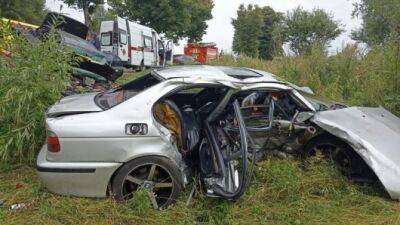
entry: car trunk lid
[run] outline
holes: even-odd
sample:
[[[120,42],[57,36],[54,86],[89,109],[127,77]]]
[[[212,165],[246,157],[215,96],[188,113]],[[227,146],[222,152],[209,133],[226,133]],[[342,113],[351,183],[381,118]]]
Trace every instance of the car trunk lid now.
[[[48,117],[56,117],[66,115],[85,113],[92,112],[98,112],[103,110],[95,103],[95,96],[99,93],[97,92],[93,92],[95,93],[91,93],[79,94],[70,96],[63,98],[58,102],[49,108],[45,115]]]

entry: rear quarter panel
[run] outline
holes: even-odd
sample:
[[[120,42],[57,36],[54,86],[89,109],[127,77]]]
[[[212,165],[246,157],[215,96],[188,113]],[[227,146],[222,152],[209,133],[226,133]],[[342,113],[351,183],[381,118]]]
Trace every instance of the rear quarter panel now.
[[[179,153],[171,143],[169,139],[169,131],[158,126],[152,114],[152,106],[160,97],[177,87],[183,84],[172,81],[164,81],[140,93],[128,100],[108,110],[101,112],[73,115],[56,118],[48,118],[46,121],[47,128],[57,134],[59,138],[61,146],[61,151],[57,153],[48,153],[46,158],[50,161],[67,162],[125,162],[137,157],[150,154],[165,156],[176,159],[180,158]],[[129,135],[125,133],[125,125],[128,123],[146,123],[148,126],[148,135]]]

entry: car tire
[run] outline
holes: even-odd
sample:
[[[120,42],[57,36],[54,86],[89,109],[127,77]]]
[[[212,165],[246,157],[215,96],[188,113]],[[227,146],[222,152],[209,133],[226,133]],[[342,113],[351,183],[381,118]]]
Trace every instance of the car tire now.
[[[111,184],[112,193],[116,201],[125,201],[131,199],[135,191],[136,191],[140,188],[148,189],[150,197],[149,198],[154,208],[162,209],[176,202],[182,191],[183,185],[182,175],[180,171],[173,161],[165,157],[157,156],[145,156],[130,161],[124,164],[116,173],[112,179]]]
[[[338,166],[343,175],[354,178],[362,176],[368,171],[369,173],[369,168],[362,159],[348,144],[341,140],[333,136],[329,135],[322,135],[312,139],[304,146],[303,151],[303,157],[306,158],[315,155],[317,151],[321,151],[322,155],[335,162]]]

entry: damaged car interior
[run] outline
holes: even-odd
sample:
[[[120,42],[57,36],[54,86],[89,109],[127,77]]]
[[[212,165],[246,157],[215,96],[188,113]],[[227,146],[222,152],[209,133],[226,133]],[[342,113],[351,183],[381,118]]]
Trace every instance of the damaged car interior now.
[[[300,151],[309,140],[317,135],[317,128],[303,121],[297,122],[297,116],[302,112],[311,111],[289,91],[275,90],[265,90],[235,91],[227,87],[215,85],[217,86],[195,86],[175,91],[163,97],[155,104],[153,113],[156,120],[171,132],[172,136],[171,141],[176,148],[180,152],[188,166],[199,176],[207,196],[234,199],[240,197],[244,192],[249,183],[256,162],[266,158],[268,153],[300,155]],[[338,160],[350,160],[348,155],[333,158],[344,167],[349,166]],[[339,142],[341,147],[340,151],[346,151],[348,147]],[[346,173],[349,168],[340,168]],[[306,146],[312,150],[317,146]],[[306,152],[310,155],[317,152]],[[346,152],[336,154],[350,154]],[[323,148],[327,151],[332,149]]]

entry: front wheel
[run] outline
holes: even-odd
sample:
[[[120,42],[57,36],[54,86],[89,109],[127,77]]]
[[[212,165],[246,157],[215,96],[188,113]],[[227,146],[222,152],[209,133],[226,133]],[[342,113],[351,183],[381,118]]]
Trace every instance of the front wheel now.
[[[319,152],[327,159],[334,162],[338,167],[342,174],[351,177],[358,177],[364,173],[366,169],[364,165],[365,164],[361,157],[356,153],[353,150],[349,145],[342,141],[334,137],[330,136],[322,136],[313,139],[306,144],[304,148],[304,156],[306,157],[315,155]]]
[[[150,200],[154,208],[162,209],[175,202],[181,193],[183,184],[181,173],[172,161],[164,157],[156,156],[148,156],[135,159],[123,165],[117,172],[112,181],[112,191],[114,196],[117,201],[122,201],[131,199],[136,191],[142,188],[148,190]]]

